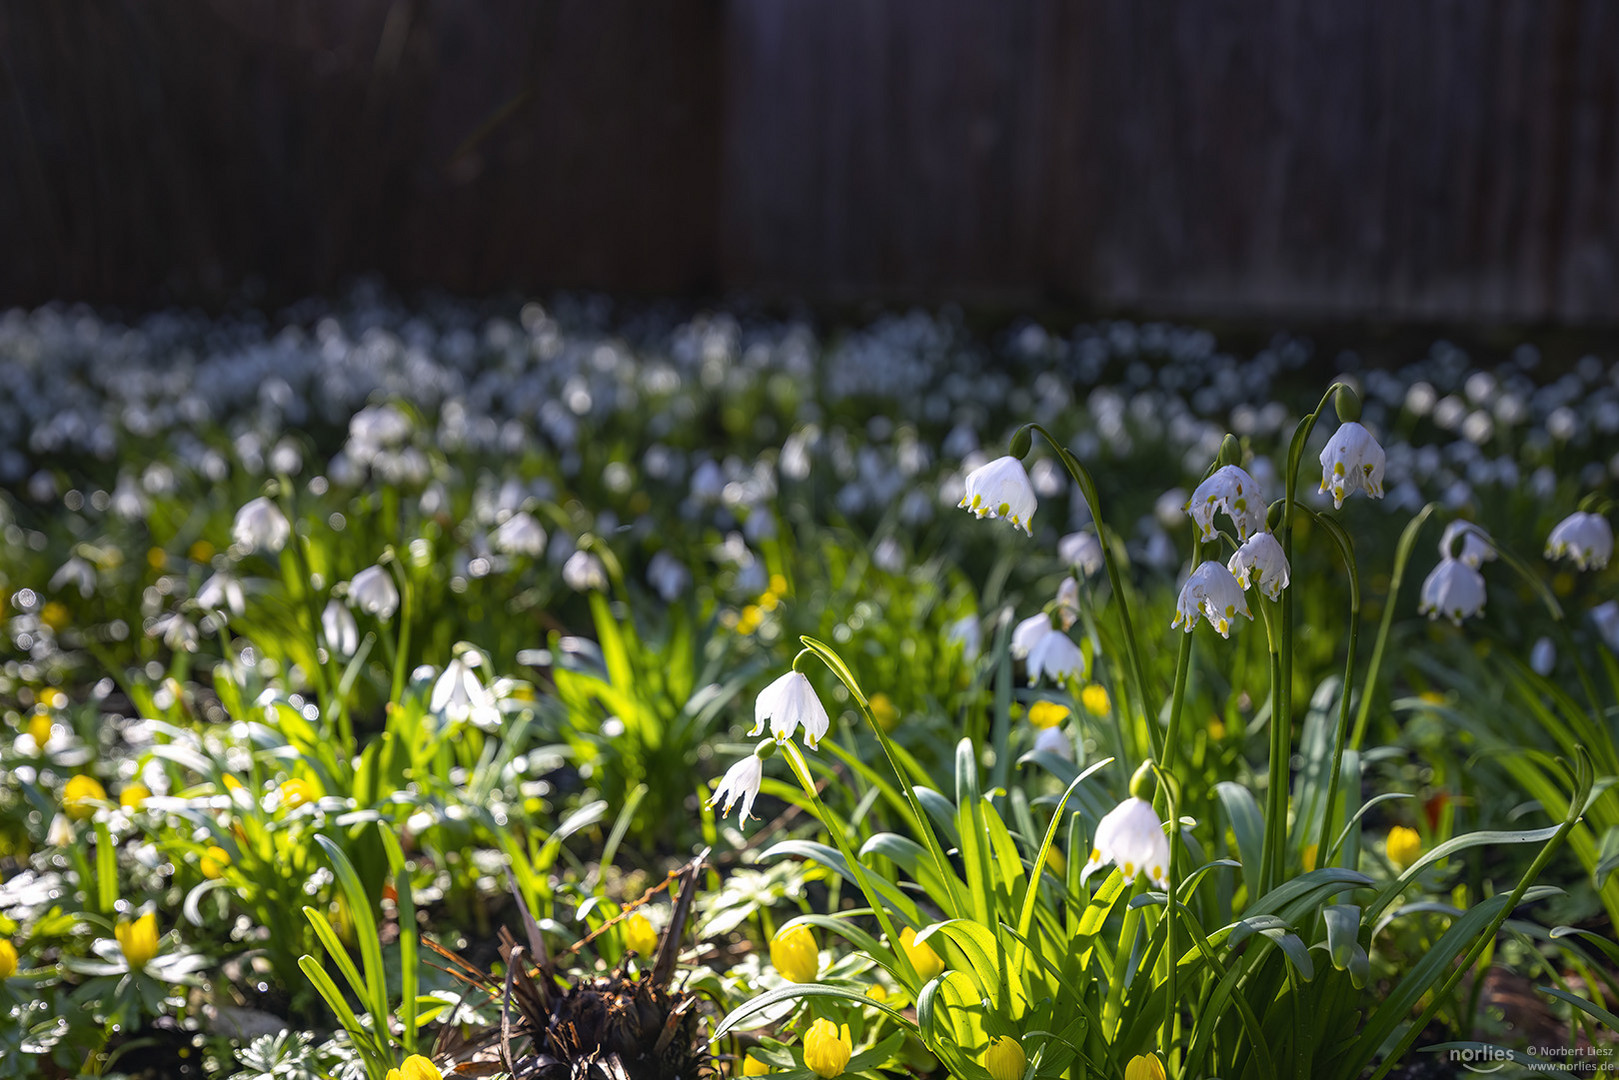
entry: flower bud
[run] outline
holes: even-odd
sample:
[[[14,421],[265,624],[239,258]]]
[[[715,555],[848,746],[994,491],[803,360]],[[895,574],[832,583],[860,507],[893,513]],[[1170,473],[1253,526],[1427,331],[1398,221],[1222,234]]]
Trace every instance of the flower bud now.
[[[1155,779],[1152,759],[1147,759],[1141,764],[1133,775],[1130,784],[1130,793],[1132,797],[1149,801],[1155,789]]]
[[[1233,434],[1227,433],[1223,438],[1216,461],[1218,466],[1240,465],[1243,458],[1242,448],[1239,440]]]
[[[1338,384],[1334,397],[1335,410],[1340,421],[1345,422],[1359,421],[1361,414],[1361,403],[1355,391],[1345,384]]]
[[[1030,427],[1026,425],[1017,430],[1012,439],[1009,448],[1009,455],[1020,460],[1028,455],[1032,447],[1032,433]]]
[[[1010,1036],[1000,1036],[992,1040],[984,1055],[984,1066],[993,1080],[1021,1080],[1027,1067],[1027,1057],[1018,1039]]]

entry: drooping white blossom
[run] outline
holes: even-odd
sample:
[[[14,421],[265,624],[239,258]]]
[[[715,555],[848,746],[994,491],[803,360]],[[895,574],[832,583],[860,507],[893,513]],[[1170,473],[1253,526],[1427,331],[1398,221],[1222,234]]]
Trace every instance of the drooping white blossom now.
[[[1335,508],[1341,508],[1344,498],[1357,490],[1364,491],[1368,496],[1381,499],[1383,495],[1383,479],[1386,460],[1385,452],[1367,428],[1355,420],[1342,423],[1319,455],[1323,472],[1320,490],[1332,492]]]
[[[1078,582],[1072,576],[1063,580],[1059,587],[1055,604],[1055,613],[1063,630],[1069,630],[1080,615],[1080,594]]]
[[[1442,559],[1422,584],[1418,613],[1428,614],[1431,618],[1448,617],[1458,626],[1465,618],[1480,614],[1486,602],[1485,580],[1478,570],[1456,559]]]
[[[400,601],[399,592],[389,572],[381,566],[373,566],[359,572],[349,583],[348,590],[349,603],[363,612],[384,620],[390,619],[397,609]]]
[[[475,651],[468,650],[453,658],[435,682],[429,702],[429,710],[442,716],[454,723],[469,722],[478,727],[488,730],[498,727],[500,720],[499,710],[494,696],[478,677],[476,669],[482,665],[482,656]]]
[[[1036,494],[1021,460],[1011,456],[1003,456],[973,470],[965,479],[965,493],[958,505],[971,511],[978,517],[1003,518],[1031,535],[1030,522],[1037,508]]]
[[[1162,889],[1168,886],[1169,847],[1162,823],[1147,800],[1131,796],[1104,816],[1098,825],[1090,854],[1081,872],[1082,883],[1096,870],[1110,863],[1118,866],[1132,882],[1138,874],[1144,874]]]
[[[572,553],[563,565],[562,574],[564,582],[572,589],[581,592],[606,589],[607,583],[605,568],[598,557],[586,551],[579,550]]]
[[[1071,761],[1075,758],[1072,741],[1059,725],[1041,730],[1035,740],[1034,751],[1051,753]]]
[[[1456,559],[1476,569],[1485,562],[1497,559],[1496,550],[1487,533],[1480,526],[1468,521],[1457,519],[1448,524],[1439,542],[1439,550],[1442,559]]]
[[[1238,614],[1252,618],[1241,584],[1227,567],[1214,559],[1200,563],[1188,578],[1179,595],[1176,615],[1170,626],[1182,626],[1187,633],[1191,632],[1200,613],[1224,637],[1229,637],[1230,625]]]
[[[946,631],[946,643],[952,645],[958,644],[962,646],[965,659],[969,661],[976,660],[981,651],[981,641],[982,635],[979,618],[976,614],[970,613],[951,623]]]
[[[1065,564],[1077,568],[1087,579],[1104,569],[1104,553],[1100,539],[1096,534],[1088,531],[1079,531],[1065,535],[1058,543],[1058,556]]]
[[[278,507],[268,498],[262,496],[249,501],[238,510],[233,523],[233,541],[240,546],[254,551],[261,550],[273,553],[281,552],[291,535],[291,525]]]
[[[752,807],[762,785],[763,761],[751,752],[730,766],[717,786],[708,803],[710,809],[724,800],[722,816],[728,816],[737,800],[741,800],[740,820],[744,821],[752,817]]]
[[[1548,559],[1568,559],[1581,571],[1605,568],[1612,555],[1614,544],[1612,528],[1606,517],[1599,514],[1576,511],[1557,524],[1549,535],[1544,557]]]
[[[1083,653],[1077,644],[1065,633],[1050,626],[1048,621],[1048,632],[1031,646],[1026,659],[1026,668],[1030,685],[1035,685],[1042,677],[1059,682],[1065,679],[1084,677],[1086,664]]]
[[[245,611],[245,597],[241,583],[235,578],[222,572],[211,575],[199,588],[195,600],[199,607],[207,611],[220,611],[228,608],[231,613],[239,616]]]
[[[358,648],[359,636],[357,623],[347,606],[335,599],[329,601],[322,613],[322,633],[328,649],[336,656],[343,658],[351,657]]]
[[[779,742],[785,742],[802,725],[805,744],[814,750],[830,726],[829,716],[806,676],[795,670],[791,670],[767,686],[756,699],[755,727],[749,734],[754,737],[762,734],[768,721],[772,736]]]
[[[492,536],[492,545],[496,550],[509,555],[521,555],[536,557],[544,553],[547,541],[547,532],[532,515],[525,511],[519,511],[508,518],[497,527]]]
[[[1244,541],[1264,528],[1266,508],[1263,493],[1257,481],[1240,466],[1226,465],[1217,469],[1194,490],[1186,510],[1198,527],[1205,541],[1214,537],[1214,518],[1217,512],[1223,512],[1229,517],[1240,541]]]
[[[1227,563],[1227,567],[1243,589],[1256,585],[1269,600],[1276,601],[1290,580],[1290,568],[1281,544],[1271,532],[1258,532],[1241,545]]]
[[[1014,627],[1010,642],[1010,653],[1014,659],[1025,659],[1034,646],[1054,630],[1049,616],[1043,612],[1022,620]]]

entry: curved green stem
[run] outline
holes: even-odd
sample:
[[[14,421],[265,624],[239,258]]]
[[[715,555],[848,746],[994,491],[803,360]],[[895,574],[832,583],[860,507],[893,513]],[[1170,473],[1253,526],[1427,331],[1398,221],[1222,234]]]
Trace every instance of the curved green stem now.
[[[1277,866],[1280,862],[1280,853],[1285,846],[1286,816],[1286,750],[1278,750],[1278,742],[1287,738],[1277,733],[1281,730],[1282,688],[1282,670],[1277,632],[1270,605],[1261,598],[1259,602],[1267,633],[1271,686],[1271,714],[1270,718],[1268,784],[1266,799],[1265,829],[1262,846],[1259,896],[1268,893],[1278,878]]]
[[[1350,582],[1351,598],[1349,621],[1349,637],[1344,675],[1340,690],[1340,702],[1338,722],[1333,737],[1333,750],[1326,797],[1316,847],[1318,865],[1325,858],[1336,812],[1343,753],[1349,726],[1349,712],[1360,622],[1361,589],[1352,538],[1336,521],[1306,510],[1333,538],[1344,561]]]
[[[1190,624],[1178,643],[1176,667],[1170,702],[1170,715],[1164,743],[1162,764],[1165,773],[1173,770],[1180,739],[1180,729],[1189,670],[1193,636]],[[1195,571],[1201,560],[1203,544],[1201,537],[1194,536],[1191,565]]]
[[[1030,424],[1028,429],[1039,433],[1057,453],[1065,468],[1081,490],[1096,526],[1111,586],[1116,598],[1138,706],[1147,724],[1152,739],[1154,756],[1162,758],[1162,748],[1156,720],[1156,711],[1150,707],[1147,697],[1145,670],[1135,633],[1121,574],[1101,515],[1097,490],[1093,479],[1082,464],[1040,424]]]
[[[1349,742],[1350,749],[1359,752],[1364,738],[1372,702],[1377,690],[1378,680],[1404,574],[1421,527],[1436,508],[1438,504],[1428,503],[1416,514],[1403,531],[1397,546],[1389,589],[1353,729]]]

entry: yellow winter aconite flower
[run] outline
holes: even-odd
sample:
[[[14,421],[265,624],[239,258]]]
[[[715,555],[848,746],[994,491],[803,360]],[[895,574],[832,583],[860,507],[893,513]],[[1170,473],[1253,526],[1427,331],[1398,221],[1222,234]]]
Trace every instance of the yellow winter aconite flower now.
[[[625,944],[628,949],[644,957],[650,957],[656,950],[659,943],[658,934],[646,916],[640,913],[634,913],[626,922],[624,932]]]
[[[793,982],[804,983],[815,981],[819,968],[819,958],[818,947],[813,935],[806,925],[798,925],[778,932],[773,938],[770,945],[770,955],[772,964],[783,978]]]
[[[992,1040],[984,1055],[984,1065],[993,1080],[1021,1080],[1027,1067],[1027,1057],[1018,1039],[1010,1036],[1001,1036]]]
[[[1038,729],[1048,729],[1056,726],[1068,718],[1070,711],[1068,707],[1056,702],[1043,700],[1035,702],[1029,706],[1027,715],[1031,725]]]
[[[1155,1053],[1135,1056],[1127,1065],[1125,1071],[1125,1080],[1165,1080],[1165,1071],[1162,1064]]]
[[[744,1057],[742,1076],[760,1076],[769,1074],[769,1066],[763,1062],[751,1056]]]
[[[53,732],[54,724],[48,713],[42,712],[36,712],[30,718],[27,729],[29,734],[41,752],[49,741]]]
[[[803,1038],[804,1059],[806,1066],[825,1080],[841,1075],[852,1056],[852,1043],[847,1025],[843,1025],[841,1030],[828,1019],[820,1018],[815,1021]]]
[[[120,793],[119,801],[121,807],[132,810],[140,808],[147,798],[151,798],[152,792],[144,785],[136,781],[125,786]]]
[[[207,563],[214,557],[215,551],[214,546],[205,540],[198,540],[192,544],[188,550],[188,556],[192,561],[200,563]]]
[[[57,601],[52,601],[43,606],[39,617],[43,623],[54,631],[59,632],[69,624],[70,618],[70,613],[66,606]]]
[[[930,980],[942,972],[945,966],[943,960],[927,943],[919,944],[915,942],[916,933],[912,928],[906,927],[901,932],[901,944],[916,971],[924,982]]]
[[[81,774],[73,777],[66,784],[63,791],[62,804],[69,817],[75,820],[86,820],[94,815],[97,802],[105,801],[107,797],[105,790],[99,782],[90,776]]]
[[[115,925],[115,937],[131,971],[141,970],[156,957],[159,951],[159,938],[155,913],[149,912],[133,922],[122,920]]]
[[[1402,826],[1395,826],[1389,830],[1386,842],[1386,852],[1390,861],[1402,871],[1411,866],[1423,852],[1420,834],[1416,830]]]
[[[223,873],[225,868],[231,864],[231,857],[228,851],[218,846],[209,846],[200,858],[199,867],[205,877],[211,879],[218,879]]]
[[[1111,704],[1107,690],[1099,684],[1093,683],[1083,688],[1081,692],[1081,703],[1090,714],[1097,717],[1106,717],[1111,711]]]
[[[868,706],[873,717],[884,731],[891,732],[897,725],[900,715],[898,709],[886,694],[880,692],[872,695],[868,701]]]
[[[429,1058],[419,1055],[410,1055],[398,1068],[390,1069],[386,1075],[386,1080],[443,1080],[442,1074]]]
[[[0,938],[0,980],[8,978],[15,974],[18,968],[18,954],[16,948],[8,939]]]
[[[309,781],[299,778],[291,778],[281,784],[279,788],[283,807],[290,810],[315,801],[320,797],[319,793]]]
[[[155,571],[160,571],[164,569],[167,563],[168,559],[167,553],[161,547],[151,547],[147,554],[147,561],[150,568]]]

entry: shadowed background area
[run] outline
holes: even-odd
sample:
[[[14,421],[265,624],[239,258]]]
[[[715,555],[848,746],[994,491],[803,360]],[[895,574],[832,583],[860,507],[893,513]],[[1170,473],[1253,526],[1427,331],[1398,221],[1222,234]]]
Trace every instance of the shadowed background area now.
[[[1612,324],[1619,301],[1619,7],[1597,0],[1167,3],[932,0],[551,0],[352,0],[346,3],[68,1],[0,4],[0,236],[0,303],[79,299],[128,303],[282,301],[375,272],[397,287],[461,291],[568,288],[687,295],[739,292],[771,298],[1061,304],[1153,314]]]

